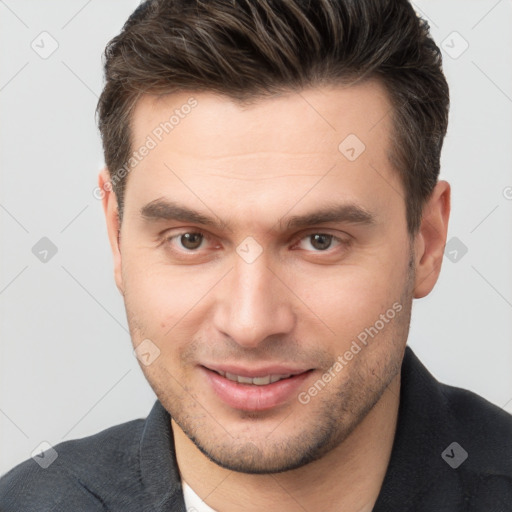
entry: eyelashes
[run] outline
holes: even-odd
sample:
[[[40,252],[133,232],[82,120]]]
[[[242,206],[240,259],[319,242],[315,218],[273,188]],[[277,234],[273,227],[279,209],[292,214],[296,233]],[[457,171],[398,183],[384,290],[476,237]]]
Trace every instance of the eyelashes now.
[[[197,256],[203,254],[205,249],[205,245],[213,244],[215,249],[221,247],[220,243],[214,241],[214,237],[200,230],[183,230],[179,232],[170,234],[164,234],[163,239],[163,243],[168,250],[174,254],[189,257]],[[301,249],[309,253],[316,254],[329,254],[348,247],[351,241],[347,234],[343,238],[321,230],[317,230],[301,234],[295,238],[291,246],[292,250]]]

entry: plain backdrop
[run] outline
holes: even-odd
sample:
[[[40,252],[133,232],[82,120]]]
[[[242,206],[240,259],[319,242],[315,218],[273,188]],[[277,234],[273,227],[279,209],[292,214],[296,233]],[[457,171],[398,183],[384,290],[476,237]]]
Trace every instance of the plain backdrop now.
[[[27,458],[43,440],[53,445],[65,440],[86,436],[118,423],[147,415],[155,399],[132,353],[123,303],[114,283],[111,258],[101,204],[93,194],[103,155],[93,113],[103,85],[101,52],[139,2],[132,0],[1,0],[0,5],[0,104],[1,112],[0,155],[0,258],[0,474]],[[409,344],[431,372],[442,382],[473,390],[495,404],[512,412],[512,154],[511,150],[512,130],[512,2],[508,0],[425,0],[414,3],[417,11],[429,21],[433,36],[443,50],[445,71],[451,88],[450,124],[442,159],[442,177],[452,183],[453,199],[448,247],[439,283],[431,295],[414,303]],[[46,250],[46,261],[42,261],[40,252]]]

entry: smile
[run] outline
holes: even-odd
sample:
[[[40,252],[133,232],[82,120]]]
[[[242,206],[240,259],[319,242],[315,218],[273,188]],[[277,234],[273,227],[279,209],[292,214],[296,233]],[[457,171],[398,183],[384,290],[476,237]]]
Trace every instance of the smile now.
[[[236,375],[228,372],[217,371],[218,374],[225,378],[238,383],[251,385],[262,386],[277,382],[281,380],[289,378],[292,374],[280,375],[268,375],[260,377],[254,377],[254,378]]]
[[[313,370],[299,370],[295,368],[276,367],[249,371],[248,369],[239,368],[239,372],[235,373],[236,367],[223,369],[201,366],[200,370],[206,379],[208,386],[214,394],[224,405],[236,410],[255,411],[262,411],[271,409],[287,403],[291,405],[296,399],[297,395],[305,384],[306,379],[312,378]]]

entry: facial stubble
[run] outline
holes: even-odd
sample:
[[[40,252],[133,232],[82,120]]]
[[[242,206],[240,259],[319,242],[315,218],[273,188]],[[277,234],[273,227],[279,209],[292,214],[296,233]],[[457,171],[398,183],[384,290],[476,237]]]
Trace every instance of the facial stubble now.
[[[285,412],[285,417],[263,436],[248,438],[235,432],[226,421],[224,425],[203,400],[171,374],[158,360],[150,367],[141,366],[145,375],[160,401],[175,422],[202,454],[216,464],[226,469],[248,474],[268,474],[289,471],[303,466],[321,458],[345,441],[360,424],[388,390],[390,384],[400,371],[409,329],[415,276],[414,267],[414,254],[411,250],[406,272],[405,282],[399,302],[402,306],[401,310],[384,330],[365,346],[342,371],[347,373],[328,384],[334,391],[324,390],[309,404],[303,405],[297,402]],[[129,307],[129,298],[125,293],[125,302],[132,339],[144,339],[146,330]],[[255,413],[241,413],[238,419],[247,422],[252,429],[267,415]],[[364,356],[365,352],[372,353],[378,343],[387,345],[380,349],[379,358],[372,361]],[[301,425],[300,431],[292,433],[287,430],[288,425]]]

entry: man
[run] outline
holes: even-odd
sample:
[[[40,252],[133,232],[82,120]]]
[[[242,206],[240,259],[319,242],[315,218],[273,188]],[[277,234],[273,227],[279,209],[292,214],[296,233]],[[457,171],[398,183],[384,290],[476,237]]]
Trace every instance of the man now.
[[[449,99],[438,49],[406,0],[278,0],[225,1],[155,0],[141,4],[106,50],[106,84],[97,109],[107,168],[99,176],[118,289],[124,298],[133,345],[143,370],[158,399],[148,418],[116,426],[91,437],[56,445],[58,457],[46,470],[29,460],[8,473],[0,483],[1,511],[238,511],[498,511],[512,510],[512,417],[473,393],[437,383],[406,345],[413,299],[428,295],[439,277],[450,210],[450,186],[438,180],[440,153],[447,125]]]

